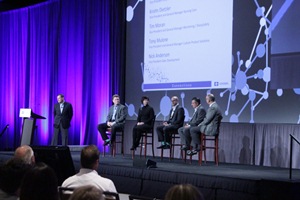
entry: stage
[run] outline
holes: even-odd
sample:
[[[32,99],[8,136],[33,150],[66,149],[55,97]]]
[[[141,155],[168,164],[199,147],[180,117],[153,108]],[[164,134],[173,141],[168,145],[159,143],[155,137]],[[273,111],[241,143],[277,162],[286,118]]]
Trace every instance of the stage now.
[[[104,158],[101,154],[100,161],[99,174],[113,180],[119,193],[140,195],[151,197],[162,198],[166,192],[172,185],[182,183],[190,183],[199,188],[207,199],[299,199],[300,191],[300,170],[296,169],[293,170],[293,179],[289,181],[289,170],[286,168],[278,168],[248,165],[234,164],[228,164],[222,163],[218,166],[211,162],[199,166],[196,160],[193,160],[191,164],[180,159],[176,159],[169,161],[166,157],[162,162],[160,158],[147,157],[157,163],[157,168],[146,168],[146,159],[141,159],[136,155],[134,163],[141,166],[135,166],[130,154],[123,156],[118,154],[115,158],[108,155]],[[80,153],[79,149],[70,148],[76,172],[80,167]],[[13,152],[0,152],[0,163],[12,157]]]

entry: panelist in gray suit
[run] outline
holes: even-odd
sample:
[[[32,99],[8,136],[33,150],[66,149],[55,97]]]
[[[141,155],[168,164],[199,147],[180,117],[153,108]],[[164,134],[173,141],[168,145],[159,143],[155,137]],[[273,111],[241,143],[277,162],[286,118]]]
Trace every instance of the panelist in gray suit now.
[[[192,117],[188,123],[182,127],[178,129],[178,132],[180,136],[181,140],[182,147],[181,150],[188,150],[190,149],[191,139],[190,128],[193,127],[197,127],[203,120],[206,114],[206,112],[204,108],[201,104],[200,98],[194,97],[191,104],[194,110]]]
[[[116,133],[118,131],[122,131],[124,128],[125,121],[127,116],[127,107],[121,104],[120,103],[120,99],[119,95],[115,94],[114,96],[113,94],[112,100],[114,104],[110,107],[108,117],[107,115],[106,123],[102,123],[98,125],[98,130],[100,133],[104,142],[104,145],[106,145],[110,144],[115,141]],[[107,128],[111,128],[111,136],[109,139],[106,132]]]
[[[188,155],[192,155],[196,154],[199,150],[200,140],[200,134],[202,133],[206,135],[214,136],[219,134],[219,129],[222,118],[222,113],[218,105],[215,101],[215,98],[213,94],[208,94],[206,97],[206,101],[209,106],[205,117],[203,121],[196,127],[191,128],[190,133],[191,131],[192,143],[193,149],[188,151],[187,152]]]

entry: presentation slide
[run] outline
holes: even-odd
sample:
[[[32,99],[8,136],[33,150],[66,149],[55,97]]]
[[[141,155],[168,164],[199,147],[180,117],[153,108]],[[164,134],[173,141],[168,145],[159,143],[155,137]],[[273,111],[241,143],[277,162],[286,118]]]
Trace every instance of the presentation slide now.
[[[193,97],[199,97],[204,108],[208,110],[208,105],[204,100],[208,92],[214,94],[217,102],[223,112],[223,122],[268,123],[300,123],[299,99],[300,91],[298,52],[299,46],[299,18],[299,1],[293,0],[269,0],[263,1],[217,0],[127,0],[126,15],[126,53],[125,104],[128,108],[128,120],[136,120],[141,103],[140,98],[147,95],[150,99],[150,105],[154,108],[157,122],[167,120],[172,105],[170,100],[175,94],[180,100],[179,104],[185,109],[185,121],[189,120],[194,112],[190,102]]]
[[[221,1],[217,0],[187,0],[183,1],[173,0],[145,0],[144,45],[143,83],[142,90],[146,91],[193,89],[222,88],[230,88],[232,75],[231,71],[232,61],[232,35],[233,13],[233,0],[225,0]]]

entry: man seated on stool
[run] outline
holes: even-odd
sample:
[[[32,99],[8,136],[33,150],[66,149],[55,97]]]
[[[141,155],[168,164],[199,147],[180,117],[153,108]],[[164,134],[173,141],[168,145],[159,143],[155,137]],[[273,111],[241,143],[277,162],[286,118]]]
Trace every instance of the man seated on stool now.
[[[215,101],[215,98],[213,94],[208,94],[206,97],[206,101],[209,106],[205,117],[203,121],[196,127],[192,127],[190,131],[191,132],[192,142],[193,149],[187,151],[187,155],[195,155],[200,150],[199,146],[201,143],[200,138],[200,134],[202,133],[206,135],[213,136],[218,135],[219,133],[219,124],[222,118],[222,113],[218,105]]]
[[[127,107],[121,104],[120,103],[120,99],[119,95],[116,94],[112,97],[114,105],[110,107],[108,116],[107,117],[106,123],[102,123],[98,125],[98,131],[99,131],[104,142],[104,145],[112,144],[115,140],[117,131],[122,131],[124,128],[124,126],[127,114]],[[111,128],[111,135],[109,139],[106,133],[107,129],[107,128]]]
[[[179,128],[183,126],[184,120],[184,109],[179,105],[177,96],[173,96],[171,99],[172,104],[172,108],[171,108],[168,121],[163,123],[163,125],[157,127],[156,129],[158,136],[158,140],[162,143],[161,146],[157,147],[159,149],[168,149],[172,146],[170,144],[171,138],[171,134],[178,131]]]
[[[194,97],[191,104],[194,109],[194,111],[192,117],[188,123],[185,126],[178,129],[178,132],[180,136],[181,140],[182,147],[181,150],[185,150],[185,151],[190,149],[191,139],[190,128],[193,127],[197,127],[203,120],[206,114],[206,112],[201,103],[200,99],[196,97]]]
[[[99,157],[100,153],[98,149],[95,145],[91,145],[84,147],[81,152],[80,162],[81,164],[81,168],[79,172],[80,173],[75,174],[75,175],[68,178],[63,182],[62,187],[72,188],[76,188],[87,185],[91,185],[103,191],[105,191],[117,193],[114,183],[109,179],[100,176],[96,170],[98,169],[99,165]]]
[[[152,128],[151,125],[154,118],[154,110],[149,104],[149,99],[147,96],[143,96],[141,100],[141,102],[143,105],[144,106],[140,108],[139,111],[137,119],[137,123],[133,128],[132,136],[133,138],[133,142],[132,146],[130,150],[137,150],[135,149],[139,146],[141,135],[142,133],[147,131],[151,129]]]

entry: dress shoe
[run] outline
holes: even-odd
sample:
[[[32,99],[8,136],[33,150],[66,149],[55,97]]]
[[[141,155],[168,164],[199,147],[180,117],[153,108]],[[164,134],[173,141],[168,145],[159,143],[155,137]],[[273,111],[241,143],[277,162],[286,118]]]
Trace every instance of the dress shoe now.
[[[186,151],[190,149],[190,147],[188,146],[183,145],[181,148],[181,150],[182,150]]]
[[[104,142],[104,146],[108,145],[109,143],[110,145],[110,140]]]
[[[187,155],[192,156],[198,153],[198,151],[196,150],[188,150],[187,153]]]
[[[133,146],[129,149],[132,151],[135,151],[136,149],[137,148]]]
[[[163,148],[167,145],[162,145],[158,147],[156,148],[158,149],[165,149]]]

